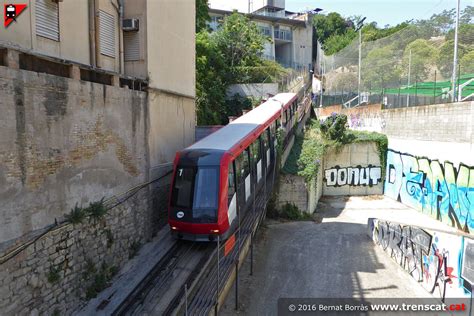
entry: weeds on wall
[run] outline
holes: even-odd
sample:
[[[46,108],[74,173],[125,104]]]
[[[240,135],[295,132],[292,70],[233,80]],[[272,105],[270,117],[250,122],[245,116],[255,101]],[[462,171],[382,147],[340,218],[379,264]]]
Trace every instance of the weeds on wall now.
[[[107,209],[104,203],[104,197],[100,200],[95,202],[91,202],[87,208],[86,207],[85,211],[92,219],[96,220],[96,221],[101,219],[106,215],[107,211]]]
[[[82,223],[85,217],[86,217],[86,213],[85,213],[83,208],[78,206],[77,202],[75,206],[75,207],[71,209],[70,213],[65,215],[66,220],[73,224],[78,224]]]
[[[47,274],[47,279],[49,283],[53,284],[59,282],[60,278],[60,274],[61,268],[59,267],[55,267],[51,265]]]
[[[112,279],[118,272],[118,268],[115,266],[110,266],[103,262],[102,263],[100,269],[97,269],[90,259],[86,264],[87,265],[85,274],[84,275],[84,279],[88,281],[92,280],[92,282],[86,289],[86,299],[91,299],[95,297],[103,290],[109,286]]]

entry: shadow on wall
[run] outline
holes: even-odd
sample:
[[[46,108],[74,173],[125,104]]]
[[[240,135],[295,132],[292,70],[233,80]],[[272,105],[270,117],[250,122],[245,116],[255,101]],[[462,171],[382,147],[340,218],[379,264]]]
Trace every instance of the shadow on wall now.
[[[387,173],[384,190],[385,195],[401,202],[406,205],[418,210],[460,230],[470,233],[474,232],[474,168],[462,164],[456,169],[451,162],[444,162],[444,166],[437,160],[431,160],[427,158],[419,158],[411,155],[389,150],[387,156]]]
[[[430,232],[418,227],[392,223],[377,219],[369,218],[368,223],[368,232],[375,243],[379,245],[406,271],[428,291],[443,301],[447,298],[454,298],[471,297],[471,285],[470,281],[474,281],[474,270],[469,268],[474,264],[474,240],[460,235],[441,232]]]

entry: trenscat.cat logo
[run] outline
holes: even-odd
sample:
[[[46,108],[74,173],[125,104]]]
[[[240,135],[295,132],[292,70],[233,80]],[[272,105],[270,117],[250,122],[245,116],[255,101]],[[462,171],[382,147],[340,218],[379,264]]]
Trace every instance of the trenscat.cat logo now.
[[[14,20],[16,23],[16,18],[26,9],[27,5],[28,4],[4,4],[4,27],[8,27]]]

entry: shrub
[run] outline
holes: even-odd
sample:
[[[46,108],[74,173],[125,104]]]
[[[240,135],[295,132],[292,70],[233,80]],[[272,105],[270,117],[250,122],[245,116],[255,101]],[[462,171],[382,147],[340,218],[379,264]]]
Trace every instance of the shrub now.
[[[100,201],[92,202],[89,205],[84,211],[94,219],[97,220],[103,218],[107,212],[107,208],[106,208],[104,203],[104,199],[103,197]]]
[[[82,223],[83,219],[85,218],[86,214],[82,208],[78,206],[77,202],[75,206],[73,209],[72,208],[70,213],[65,215],[66,220],[73,224],[77,224]]]
[[[340,143],[344,143],[344,139],[347,125],[347,115],[343,114],[332,113],[328,118],[321,122],[320,127],[321,132],[326,139],[329,140],[335,141]]]

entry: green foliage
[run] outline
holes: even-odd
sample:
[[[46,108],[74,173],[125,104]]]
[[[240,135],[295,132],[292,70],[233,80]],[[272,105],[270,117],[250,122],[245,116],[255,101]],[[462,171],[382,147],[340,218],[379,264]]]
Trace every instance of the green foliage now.
[[[82,223],[86,215],[86,213],[81,207],[80,208],[76,202],[75,208],[71,209],[70,213],[65,215],[66,220],[73,224],[77,224]]]
[[[459,43],[466,45],[474,45],[474,25],[472,24],[462,24],[459,26],[459,30],[458,37]],[[455,35],[455,31],[456,30],[452,29],[447,33],[446,38],[448,40],[454,40]]]
[[[58,267],[53,267],[55,266],[51,265],[47,274],[47,278],[48,282],[52,284],[57,283],[60,279],[60,273],[61,269],[58,265]]]
[[[396,59],[399,58],[395,55],[395,51],[388,46],[377,48],[370,51],[365,58],[362,59],[362,67],[364,70],[362,78],[363,84],[371,90],[384,87],[384,83],[397,81],[399,76],[399,71],[397,67]]]
[[[300,211],[298,207],[295,204],[291,203],[285,203],[282,207],[280,212],[279,213],[279,217],[290,220],[307,220],[311,219],[311,215],[305,212]]]
[[[107,212],[107,208],[105,206],[104,201],[105,197],[100,200],[95,202],[90,202],[89,206],[84,210],[87,214],[91,216],[94,220],[98,220],[104,217],[105,216]]]
[[[357,36],[357,32],[351,29],[348,30],[348,31],[343,34],[336,34],[329,37],[325,42],[323,46],[323,47],[325,54],[330,55],[334,54],[338,52],[351,43]]]
[[[347,125],[347,116],[344,114],[340,114],[332,113],[332,115],[330,116],[320,124],[320,128],[321,132],[326,139],[341,143],[343,143],[346,129]]]
[[[438,57],[438,49],[433,46],[428,40],[422,39],[416,39],[416,40],[407,45],[404,52],[402,65],[402,69],[404,69],[404,75],[408,75],[408,70],[410,69],[412,78],[415,80],[423,80],[427,79],[430,67],[436,61]],[[411,52],[411,67],[409,67],[410,57],[410,50]]]
[[[115,276],[119,269],[115,266],[109,266],[104,262],[103,262],[100,269],[96,271],[94,266],[94,271],[87,280],[92,279],[93,281],[86,289],[86,299],[91,299],[97,296],[97,294],[109,286],[111,279]]]
[[[460,59],[460,65],[461,73],[474,73],[474,50],[467,53]]]
[[[141,246],[140,242],[136,241],[134,241],[130,246],[129,255],[129,259],[131,259],[137,255],[139,250],[140,250]]]
[[[444,78],[450,78],[452,71],[454,51],[454,41],[450,40],[445,43],[441,46],[437,60],[437,66]],[[459,43],[458,48],[458,57],[460,61],[467,52],[467,47]]]
[[[208,11],[209,9],[208,4],[208,0],[196,0],[195,10],[196,12],[196,32],[200,32],[202,30],[207,30],[207,23],[210,19],[210,16]]]
[[[226,123],[228,114],[233,110],[225,107],[226,103],[226,92],[229,85],[236,83],[263,82],[271,82],[286,72],[282,67],[274,62],[265,60],[261,57],[265,43],[271,40],[262,35],[257,25],[242,14],[234,12],[233,14],[224,18],[223,23],[218,30],[210,34],[202,29],[196,36],[196,95],[197,121],[198,125],[213,125]]]
[[[351,23],[345,19],[338,13],[333,12],[326,15],[318,14],[313,17],[314,34],[313,43],[314,48],[317,40],[321,43],[323,49],[328,56],[335,53],[350,43],[357,35]]]
[[[372,23],[365,25],[362,29],[363,39],[365,42],[374,41],[391,35],[409,26],[409,22],[404,22],[392,27],[379,28],[376,23]]]

